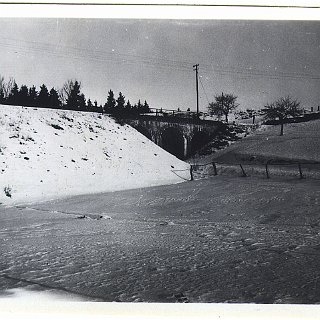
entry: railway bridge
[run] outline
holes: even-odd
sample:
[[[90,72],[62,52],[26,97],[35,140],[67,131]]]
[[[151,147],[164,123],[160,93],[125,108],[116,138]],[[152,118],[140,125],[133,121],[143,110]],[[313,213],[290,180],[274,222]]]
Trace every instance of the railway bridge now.
[[[198,118],[184,118],[176,116],[166,116],[168,117],[160,116],[142,115],[133,119],[126,119],[126,122],[155,143],[180,159],[185,159],[197,152],[199,150],[212,139],[215,135],[224,125],[224,124],[218,121],[202,120]]]

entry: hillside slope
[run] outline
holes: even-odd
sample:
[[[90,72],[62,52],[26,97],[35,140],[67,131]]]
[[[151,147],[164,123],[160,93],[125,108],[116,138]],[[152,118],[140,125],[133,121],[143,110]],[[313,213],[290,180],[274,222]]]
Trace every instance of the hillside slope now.
[[[48,200],[73,195],[103,192],[157,185],[177,183],[189,178],[188,164],[179,160],[159,147],[128,125],[121,126],[108,116],[90,113],[59,110],[30,108],[0,105],[0,202],[6,204],[21,203]],[[174,170],[187,170],[174,172]]]
[[[249,162],[264,163],[270,159],[278,159],[289,161],[305,161],[309,162],[320,161],[320,119],[308,122],[285,125],[283,137],[279,135],[279,126],[264,126],[252,134],[221,151],[217,152],[214,156],[216,161],[228,163],[235,163],[240,162],[244,163]]]

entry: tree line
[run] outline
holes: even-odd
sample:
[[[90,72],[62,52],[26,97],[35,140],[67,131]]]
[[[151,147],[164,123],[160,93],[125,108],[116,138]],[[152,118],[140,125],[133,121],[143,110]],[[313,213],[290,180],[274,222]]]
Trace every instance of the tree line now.
[[[133,116],[150,112],[150,108],[147,102],[141,103],[141,100],[134,104],[124,98],[126,97],[120,92],[116,100],[114,93],[110,88],[105,104],[98,105],[96,99],[92,102],[90,98],[86,99],[85,95],[81,92],[81,82],[74,80],[67,80],[59,91],[53,87],[49,90],[45,84],[41,85],[39,92],[35,86],[29,87],[25,85],[18,86],[15,80],[11,77],[7,82],[0,75],[0,104],[27,106],[58,109],[82,111],[105,113],[120,117]]]
[[[59,91],[53,87],[49,90],[45,84],[41,85],[39,92],[35,86],[29,87],[25,85],[18,86],[14,79],[10,78],[7,82],[0,75],[0,104],[28,106],[69,110],[94,112],[110,114],[118,118],[122,118],[134,116],[150,112],[150,108],[147,102],[141,103],[140,99],[137,103],[132,105],[130,101],[125,99],[121,91],[116,99],[114,93],[110,88],[105,104],[98,105],[97,101],[92,102],[90,98],[86,99],[85,95],[81,91],[81,82],[74,80],[67,80]],[[267,104],[260,110],[260,114],[264,115],[265,120],[278,120],[281,126],[280,135],[283,135],[283,126],[287,119],[301,115],[303,111],[300,107],[300,102],[288,96]],[[215,95],[215,101],[208,104],[208,111],[210,115],[214,115],[219,118],[224,117],[225,122],[228,122],[229,114],[235,111],[239,105],[236,101],[238,97],[232,94],[226,94],[222,93],[221,95]],[[251,117],[258,113],[256,111],[247,109],[248,113]]]

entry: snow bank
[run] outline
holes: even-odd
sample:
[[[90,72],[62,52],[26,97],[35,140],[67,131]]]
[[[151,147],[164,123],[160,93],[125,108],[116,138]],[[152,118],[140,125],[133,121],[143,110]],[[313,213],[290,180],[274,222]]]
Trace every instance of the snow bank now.
[[[159,147],[128,125],[121,126],[108,116],[92,113],[47,109],[10,106],[0,105],[0,202],[6,204],[28,203],[49,200],[74,195],[112,191],[181,182],[189,178],[188,164],[176,158]]]

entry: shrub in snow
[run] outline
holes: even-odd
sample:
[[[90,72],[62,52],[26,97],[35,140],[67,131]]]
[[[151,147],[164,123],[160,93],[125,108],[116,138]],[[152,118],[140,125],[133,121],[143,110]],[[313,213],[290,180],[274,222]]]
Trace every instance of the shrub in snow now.
[[[30,141],[34,142],[35,140],[29,135],[24,136],[24,135],[20,138],[25,141]]]
[[[63,130],[65,129],[60,126],[55,124],[51,124],[51,126],[55,129],[59,130]]]
[[[9,185],[4,187],[4,192],[6,196],[11,198],[12,196],[12,189]]]

